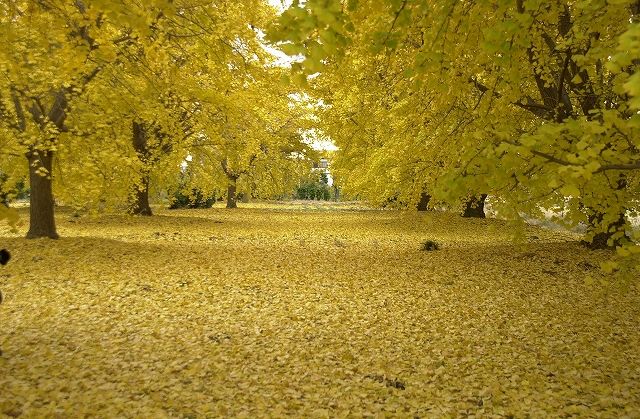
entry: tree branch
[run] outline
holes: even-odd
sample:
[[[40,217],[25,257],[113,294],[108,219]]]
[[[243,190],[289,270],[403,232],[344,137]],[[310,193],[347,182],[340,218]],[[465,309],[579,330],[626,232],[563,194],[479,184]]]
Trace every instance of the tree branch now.
[[[564,87],[565,82],[564,82],[567,72],[568,68],[571,58],[571,50],[568,50],[565,57],[562,70],[559,78],[558,85],[558,93],[557,98],[558,102],[563,102],[564,106],[572,112],[572,106],[569,98],[566,94]]]
[[[602,173],[607,171],[614,170],[628,171],[635,170],[640,170],[640,161],[629,163],[623,163],[602,165],[596,170],[592,172],[595,174]],[[535,156],[541,157],[550,162],[564,166],[579,167],[583,167],[585,164],[573,163],[568,161],[554,156],[550,154],[530,149],[526,149]],[[501,142],[517,147],[523,147],[523,146],[514,142],[502,140]]]
[[[396,12],[391,26],[389,30],[386,35],[383,45],[386,45],[388,40],[391,35],[391,33],[394,29],[396,23],[400,15],[405,8],[407,4],[407,0],[403,0],[403,2],[400,7],[398,11]]]
[[[18,127],[21,132],[25,131],[26,127],[26,120],[23,108],[19,98],[15,90],[12,87],[11,92],[11,96],[12,100],[18,120]]]
[[[512,102],[512,104],[525,110],[526,110],[543,119],[548,120],[550,115],[550,109],[543,105],[536,102],[528,96],[524,96],[522,100],[526,100],[526,104],[521,101]],[[473,83],[476,88],[483,94],[491,90],[491,89],[486,86],[478,81],[475,77],[470,77],[469,82]],[[493,91],[492,93],[494,97],[501,98],[502,96],[499,92]]]

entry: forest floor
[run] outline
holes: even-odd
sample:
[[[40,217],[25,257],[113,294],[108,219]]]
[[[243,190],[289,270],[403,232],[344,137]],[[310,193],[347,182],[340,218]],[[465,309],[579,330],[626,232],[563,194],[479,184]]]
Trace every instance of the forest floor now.
[[[598,287],[599,264],[609,253],[589,251],[579,245],[574,234],[526,226],[523,240],[514,244],[512,226],[503,220],[464,219],[449,213],[364,210],[356,205],[253,205],[235,210],[160,210],[151,218],[109,215],[74,217],[70,211],[60,211],[57,220],[61,240],[24,240],[21,234],[0,233],[0,245],[12,251],[13,259],[0,270],[0,287],[6,298],[0,310],[0,417],[167,417],[262,416],[329,417],[343,416],[450,417],[464,416],[563,417],[640,417],[640,294],[635,284],[625,289]],[[429,239],[441,243],[440,251],[422,251],[422,243]]]

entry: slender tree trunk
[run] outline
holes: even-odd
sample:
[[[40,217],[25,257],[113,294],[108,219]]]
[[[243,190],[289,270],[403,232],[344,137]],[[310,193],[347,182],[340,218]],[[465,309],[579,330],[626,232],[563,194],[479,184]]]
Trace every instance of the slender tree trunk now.
[[[129,213],[132,215],[153,216],[152,211],[150,207],[149,200],[149,174],[144,174],[141,180],[141,185],[137,186],[135,192],[134,200],[130,208]]]
[[[9,207],[9,191],[4,190],[3,192],[2,188],[6,185],[7,178],[8,180],[8,175],[4,174],[5,173],[0,172],[0,204],[7,206],[5,207]]]
[[[26,238],[30,239],[46,237],[53,239],[60,238],[56,230],[54,215],[54,200],[52,188],[52,175],[53,151],[44,152],[46,151],[32,150],[27,155],[29,166],[30,194],[30,226]]]
[[[237,207],[236,185],[235,180],[230,180],[228,185],[227,198],[226,208],[231,209],[237,208]]]
[[[428,205],[430,201],[431,197],[427,192],[422,192],[420,199],[416,207],[418,211],[426,211],[429,209]]]
[[[132,215],[152,216],[152,211],[149,204],[149,188],[150,178],[148,170],[150,152],[147,145],[148,135],[147,128],[143,122],[132,121],[132,144],[137,154],[143,165],[143,170],[140,181],[140,185],[135,185],[135,189],[133,193],[133,201],[128,212]]]
[[[481,194],[480,197],[474,196],[469,199],[466,203],[464,211],[462,217],[480,218],[486,218],[484,211],[484,207],[487,196],[487,194]]]

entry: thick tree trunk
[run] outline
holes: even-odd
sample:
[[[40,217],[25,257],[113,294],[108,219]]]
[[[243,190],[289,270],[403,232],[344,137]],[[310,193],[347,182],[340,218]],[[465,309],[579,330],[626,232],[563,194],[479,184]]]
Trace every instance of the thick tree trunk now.
[[[611,249],[619,246],[623,244],[624,236],[613,239],[614,234],[624,229],[627,223],[625,214],[626,210],[622,209],[616,221],[608,225],[606,231],[600,231],[594,234],[593,233],[594,230],[602,230],[601,225],[605,216],[597,210],[591,210],[588,219],[588,233],[593,234],[593,238],[590,242],[582,241],[585,246],[593,250],[598,249]],[[617,181],[616,190],[624,190],[628,185],[627,177],[621,174]]]
[[[485,218],[484,207],[487,196],[487,194],[481,194],[479,198],[476,196],[471,197],[466,203],[464,211],[462,217],[480,218]]]
[[[237,208],[237,203],[236,188],[235,179],[234,181],[230,181],[228,185],[227,198],[226,208],[231,209]]]
[[[153,216],[152,211],[150,207],[149,200],[149,174],[144,174],[141,180],[141,185],[137,186],[135,191],[134,200],[130,208],[129,213],[132,215]]]
[[[583,245],[593,250],[600,249],[611,249],[620,246],[622,243],[622,237],[613,240],[609,243],[615,233],[619,231],[626,225],[626,218],[624,214],[621,213],[617,221],[609,225],[606,232],[599,232],[594,235],[592,241],[582,241]],[[603,214],[597,213],[596,214],[589,216],[589,229],[593,229],[601,223],[603,218]]]
[[[427,192],[422,192],[420,199],[416,207],[418,211],[426,211],[429,209],[428,205],[430,201],[431,197]]]
[[[238,179],[242,173],[238,174],[232,171],[228,165],[227,159],[226,158],[221,161],[221,166],[223,170],[227,177],[228,181],[227,199],[226,208],[231,209],[237,208],[237,188],[236,183]]]
[[[35,150],[28,153],[27,157],[29,165],[30,193],[30,226],[26,238],[30,239],[46,237],[53,239],[60,238],[56,230],[54,215],[54,199],[52,189],[52,172],[53,152],[49,151],[48,152]]]

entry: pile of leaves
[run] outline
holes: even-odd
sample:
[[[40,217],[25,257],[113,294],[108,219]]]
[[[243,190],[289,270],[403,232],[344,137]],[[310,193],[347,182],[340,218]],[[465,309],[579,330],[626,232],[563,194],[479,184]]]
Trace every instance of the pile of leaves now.
[[[573,235],[527,227],[524,241],[513,244],[510,225],[500,220],[465,220],[452,214],[354,210],[308,211],[273,205],[229,211],[221,209],[160,211],[152,218],[109,216],[75,218],[63,211],[57,216],[61,240],[28,240],[7,232],[0,239],[15,259],[0,270],[0,287],[6,294],[0,309],[0,416],[200,417],[217,416],[467,416],[576,416],[635,417],[640,415],[640,298],[634,283],[626,289],[596,287],[602,276],[597,267],[609,254],[584,250]],[[421,251],[425,238],[443,245],[438,252]]]

